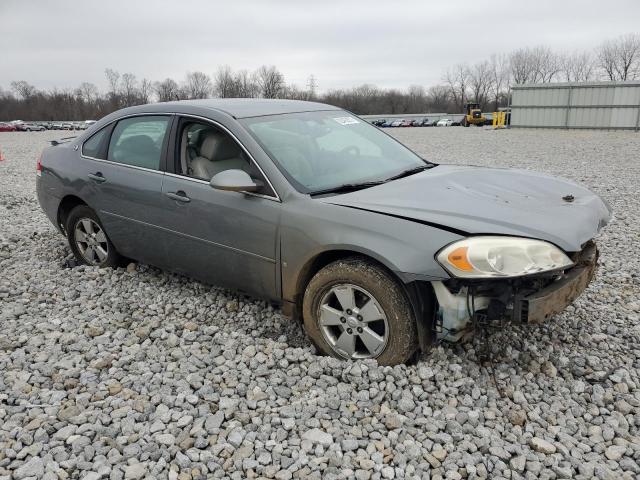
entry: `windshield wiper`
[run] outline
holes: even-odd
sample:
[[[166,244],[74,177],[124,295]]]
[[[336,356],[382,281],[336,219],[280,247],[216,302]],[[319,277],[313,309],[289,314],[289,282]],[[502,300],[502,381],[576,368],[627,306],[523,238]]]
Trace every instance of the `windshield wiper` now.
[[[359,190],[383,184],[388,182],[394,180],[415,174],[434,167],[437,165],[433,163],[429,163],[427,164],[412,168],[401,172],[391,177],[381,180],[356,183],[351,183],[343,184],[338,186],[311,192],[310,195],[312,196],[331,193],[345,193]]]
[[[359,190],[379,185],[385,183],[385,179],[380,181],[374,181],[358,183],[352,183],[344,184],[334,187],[319,190],[311,192],[310,193],[311,196],[332,193],[345,193]]]
[[[423,165],[406,170],[399,173],[386,179],[385,182],[386,182],[406,177],[423,171],[434,167],[436,164],[429,164],[427,165]]]

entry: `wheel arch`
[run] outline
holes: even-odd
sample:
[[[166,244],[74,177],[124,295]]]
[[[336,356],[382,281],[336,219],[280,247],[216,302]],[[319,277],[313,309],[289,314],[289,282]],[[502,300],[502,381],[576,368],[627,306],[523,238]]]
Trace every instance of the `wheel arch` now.
[[[371,262],[384,269],[398,284],[410,303],[413,310],[418,330],[419,342],[421,351],[427,351],[433,342],[435,294],[429,281],[405,281],[388,263],[374,255],[351,248],[335,248],[320,252],[308,259],[297,275],[293,307],[288,314],[300,321],[302,318],[302,302],[307,285],[316,273],[326,266],[338,260],[349,258],[359,258]]]
[[[324,250],[315,254],[305,262],[298,272],[295,281],[294,299],[296,303],[300,303],[307,286],[312,277],[319,271],[326,266],[338,260],[349,258],[360,258],[376,264],[386,270],[391,276],[397,280],[399,284],[405,284],[393,269],[386,262],[374,255],[352,248],[342,247]]]
[[[78,205],[84,205],[88,206],[88,204],[78,196],[70,194],[63,197],[58,207],[57,220],[58,227],[66,236],[66,221],[70,212]]]

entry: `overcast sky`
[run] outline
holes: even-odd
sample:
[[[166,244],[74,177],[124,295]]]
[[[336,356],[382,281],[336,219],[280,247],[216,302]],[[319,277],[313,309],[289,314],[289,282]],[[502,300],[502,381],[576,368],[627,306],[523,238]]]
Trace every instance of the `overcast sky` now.
[[[640,30],[640,0],[439,0],[236,0],[232,1],[180,0],[0,0],[0,86],[7,89],[11,80],[24,79],[40,88],[74,87],[85,80],[106,88],[104,69],[108,67],[155,80],[171,77],[181,81],[187,71],[200,70],[212,75],[220,64],[228,64],[234,69],[254,69],[263,64],[275,64],[284,74],[287,81],[304,87],[310,74],[315,75],[320,90],[369,83],[382,87],[406,87],[411,84],[433,85],[440,82],[446,68],[460,62],[474,62],[524,46],[547,45],[559,51],[594,48],[605,39]]]

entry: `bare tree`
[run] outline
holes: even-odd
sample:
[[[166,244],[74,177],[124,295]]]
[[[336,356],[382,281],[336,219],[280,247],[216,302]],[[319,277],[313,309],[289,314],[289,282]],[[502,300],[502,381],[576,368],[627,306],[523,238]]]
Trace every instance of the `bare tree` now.
[[[528,48],[526,49],[519,49],[510,53],[509,57],[509,61],[511,72],[511,76],[515,84],[534,83],[536,76],[536,66]]]
[[[197,71],[187,73],[186,86],[186,91],[189,98],[194,99],[201,99],[209,97],[212,89],[212,85],[209,76],[202,72]]]
[[[144,77],[140,84],[139,91],[140,102],[144,104],[149,103],[153,94],[154,88],[153,90],[153,85],[152,81]]]
[[[469,67],[465,64],[459,64],[446,72],[444,79],[449,88],[450,97],[456,109],[462,110],[467,97],[468,92],[467,92],[469,81]]]
[[[285,85],[284,80],[284,76],[279,72],[275,66],[265,66],[263,65],[257,70],[256,75],[257,82],[260,90],[260,95],[264,98],[277,98],[281,96]]]
[[[289,85],[285,85],[282,91],[281,96],[283,98],[295,100],[308,100],[308,91],[301,89],[295,84],[291,84]]]
[[[109,85],[109,93],[112,95],[116,95],[119,89],[120,73],[112,69],[109,68],[105,69],[105,74]]]
[[[407,113],[422,113],[426,111],[427,107],[427,100],[426,96],[425,89],[422,85],[410,85],[407,91],[409,110]]]
[[[21,98],[26,100],[30,98],[35,95],[36,89],[34,86],[23,80],[18,81],[12,81],[10,84],[12,90]]]
[[[482,109],[487,104],[491,90],[492,73],[490,61],[483,61],[474,65],[469,70],[469,83],[470,91],[474,101],[480,104]]]
[[[239,70],[234,76],[234,82],[236,86],[237,97],[242,98],[253,98],[258,96],[259,86],[258,86],[254,75],[250,74],[247,70]]]
[[[568,82],[582,82],[589,81],[594,79],[594,74],[595,66],[592,54],[586,51],[582,52],[574,51],[576,52],[562,55],[559,59],[563,77]]]
[[[215,95],[221,98],[237,97],[236,86],[234,76],[231,69],[228,65],[224,65],[219,67],[214,77],[214,85],[213,90]]]
[[[547,47],[539,46],[534,48],[526,48],[517,50],[511,53],[509,57],[509,62],[511,66],[511,72],[514,83],[518,84],[529,83],[549,83],[560,73],[561,69],[559,59],[557,54]]]
[[[449,87],[445,85],[436,85],[429,88],[427,92],[427,102],[429,106],[430,111],[435,112],[446,112],[449,110],[449,106],[450,94]]]
[[[155,92],[158,98],[158,102],[163,102],[179,100],[181,99],[181,93],[180,88],[176,81],[172,79],[168,78],[164,80],[159,82],[155,82],[154,87]]]
[[[622,36],[617,39],[604,42],[599,48],[597,52],[598,63],[610,81],[623,81],[637,79],[640,75],[640,34],[628,34]]]
[[[125,106],[131,106],[137,104],[138,97],[138,93],[137,80],[135,75],[131,73],[124,73],[121,78],[121,91]]]
[[[561,67],[558,55],[547,47],[538,46],[534,48],[531,52],[536,69],[536,77],[534,81],[540,83],[549,83],[561,72]]]
[[[85,103],[91,104],[97,100],[99,96],[99,91],[96,85],[92,83],[86,82],[82,82],[78,88],[79,95]]]
[[[109,86],[108,97],[112,106],[113,110],[120,108],[120,97],[119,93],[120,73],[112,69],[108,68],[105,71],[105,75]]]
[[[510,74],[509,56],[503,54],[499,55],[493,54],[490,59],[491,92],[492,94],[494,105],[494,111],[498,110],[500,103],[504,102],[508,103],[508,93]]]

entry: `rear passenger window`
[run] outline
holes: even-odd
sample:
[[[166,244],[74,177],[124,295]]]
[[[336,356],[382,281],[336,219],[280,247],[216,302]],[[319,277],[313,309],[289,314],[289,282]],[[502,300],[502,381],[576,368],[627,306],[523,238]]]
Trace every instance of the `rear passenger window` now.
[[[105,127],[93,135],[83,144],[82,149],[82,155],[93,158],[104,159],[104,155],[102,155],[104,142],[106,141],[106,137],[109,130],[109,128]]]
[[[159,170],[163,144],[166,135],[170,117],[162,116],[144,116],[125,119],[118,122],[112,133],[107,159],[114,162],[155,170]]]

